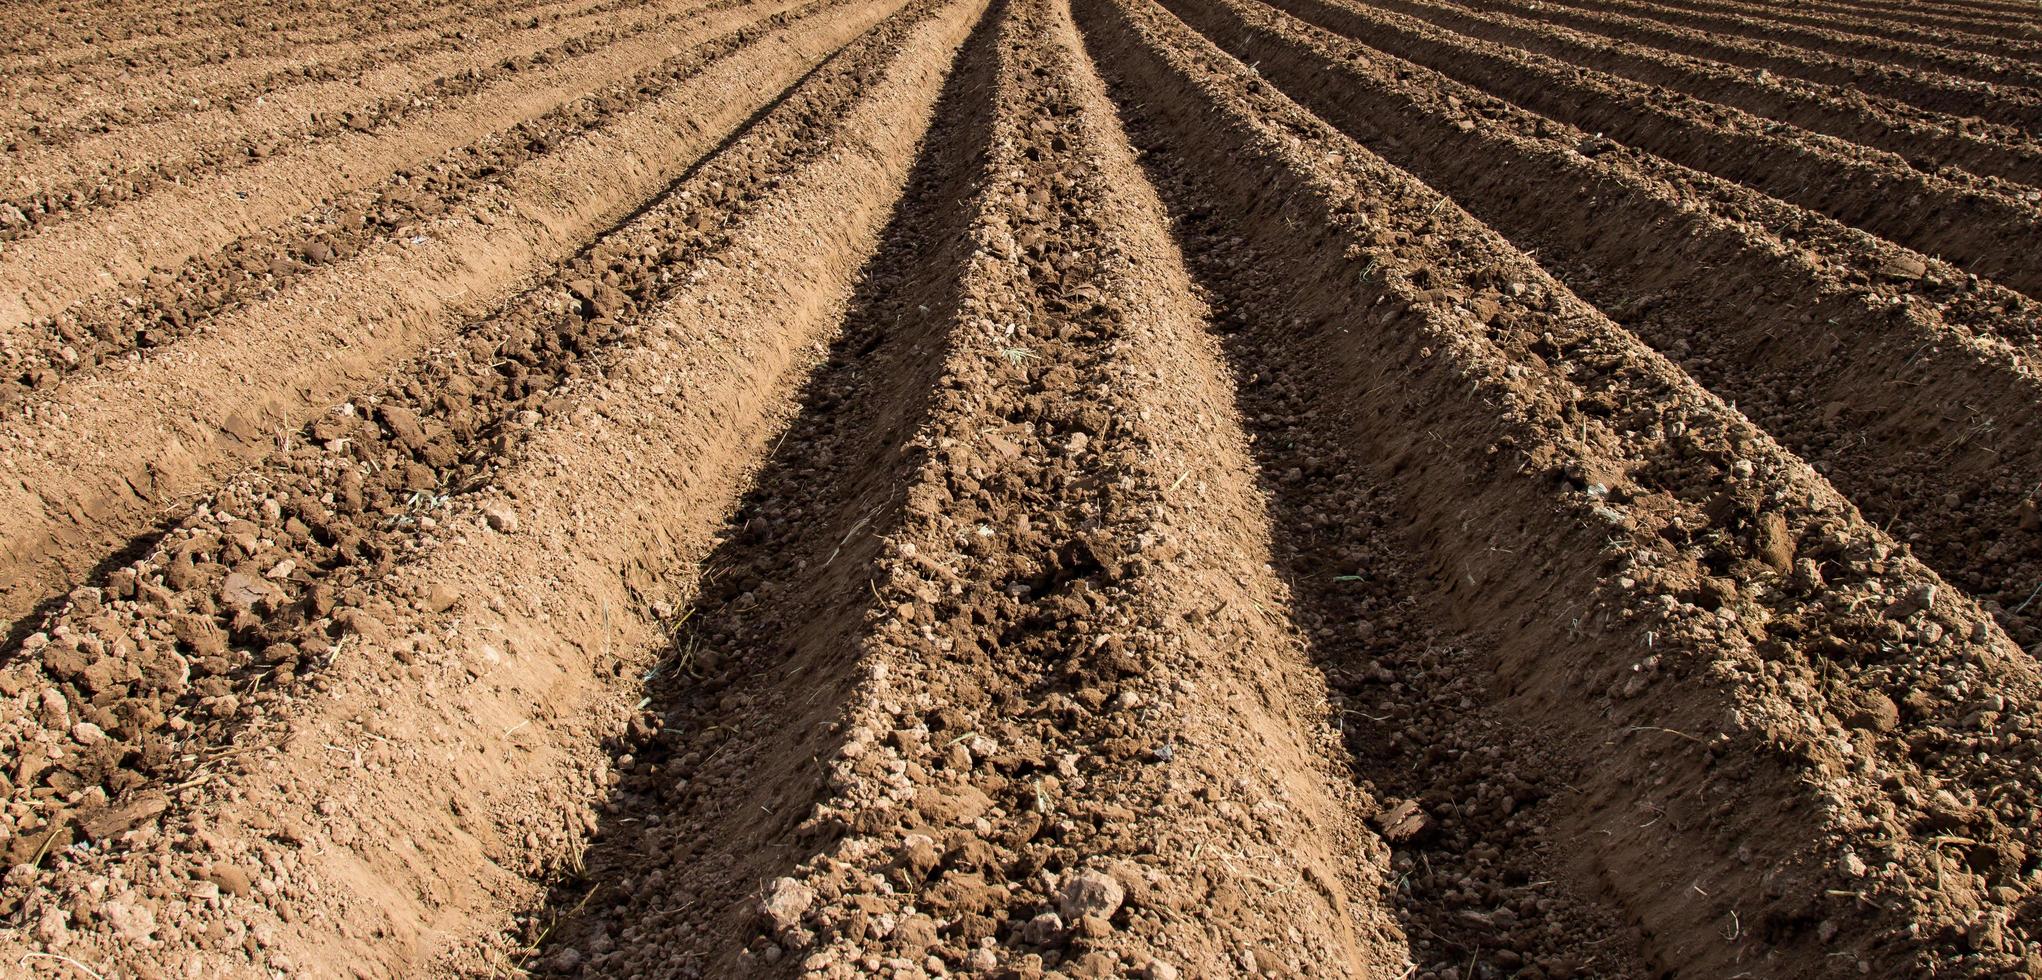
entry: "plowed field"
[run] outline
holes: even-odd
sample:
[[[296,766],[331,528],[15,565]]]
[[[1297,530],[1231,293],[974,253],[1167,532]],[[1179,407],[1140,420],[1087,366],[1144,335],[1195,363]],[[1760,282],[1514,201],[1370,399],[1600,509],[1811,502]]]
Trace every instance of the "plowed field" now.
[[[2042,976],[2042,19],[2017,0],[382,0],[77,0],[0,14],[0,971],[24,977],[1012,977],[1725,978]]]

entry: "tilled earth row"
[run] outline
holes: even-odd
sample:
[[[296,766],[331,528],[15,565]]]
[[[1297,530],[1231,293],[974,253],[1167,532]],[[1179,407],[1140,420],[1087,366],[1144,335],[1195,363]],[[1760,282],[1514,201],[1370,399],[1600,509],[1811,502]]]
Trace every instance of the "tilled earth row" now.
[[[1863,35],[1830,28],[1802,26],[1778,17],[1757,17],[1735,9],[1738,5],[1698,0],[1579,0],[1593,7],[1634,11],[1651,19],[1707,32],[1762,40],[1823,54],[1867,60],[1967,79],[1984,84],[2032,87],[2041,76],[2042,68],[2016,59],[1951,48],[1941,44]]]
[[[347,131],[367,132],[387,127],[402,117],[454,102],[505,78],[559,61],[568,74],[588,74],[572,59],[612,42],[667,31],[701,5],[647,6],[620,17],[617,11],[595,10],[573,21],[513,32],[500,43],[451,52],[444,58],[421,57],[413,53],[371,76],[365,73],[340,82],[258,93],[249,103],[122,127],[99,138],[37,148],[15,154],[16,183],[0,210],[16,221],[7,233],[17,239],[84,210],[102,207],[237,165],[252,166],[284,149],[304,153],[295,143],[317,143]]]
[[[306,24],[303,14],[264,23],[258,15],[243,14],[241,24],[196,31],[187,28],[146,52],[119,45],[92,44],[86,56],[52,65],[54,58],[22,66],[8,74],[18,94],[3,115],[9,152],[77,141],[163,116],[248,105],[286,87],[316,81],[347,81],[351,73],[386,66],[398,58],[419,58],[456,50],[489,38],[620,6],[613,0],[569,0],[540,4],[502,0],[495,3],[441,7],[407,16],[362,7],[350,30],[306,44],[278,36],[286,24]],[[233,41],[246,46],[247,50],[225,50]]]
[[[1647,17],[1648,8],[1556,0],[1459,0],[1463,7],[1534,15],[1538,19],[1669,51],[1713,60],[1750,70],[1832,84],[1869,94],[1890,97],[1926,109],[1964,116],[1966,128],[2009,126],[2031,134],[2042,122],[2042,103],[2032,93],[1943,74],[1791,46],[1780,41],[1723,34]]]
[[[2035,41],[1996,0],[1766,4],[1736,0],[753,0],[324,7],[240,0],[161,10],[95,2],[103,32],[22,10],[0,72],[30,82],[0,252],[0,962],[25,975],[712,976],[2021,976],[2042,974],[2036,711],[2042,692],[2042,393]]]

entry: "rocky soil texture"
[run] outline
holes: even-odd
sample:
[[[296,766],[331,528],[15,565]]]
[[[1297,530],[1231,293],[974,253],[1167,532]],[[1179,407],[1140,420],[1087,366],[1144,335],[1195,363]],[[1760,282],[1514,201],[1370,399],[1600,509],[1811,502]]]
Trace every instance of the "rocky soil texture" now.
[[[2014,0],[379,0],[70,0],[0,14],[0,610],[0,974],[42,978],[815,976],[1552,978],[2042,977],[2042,27]]]

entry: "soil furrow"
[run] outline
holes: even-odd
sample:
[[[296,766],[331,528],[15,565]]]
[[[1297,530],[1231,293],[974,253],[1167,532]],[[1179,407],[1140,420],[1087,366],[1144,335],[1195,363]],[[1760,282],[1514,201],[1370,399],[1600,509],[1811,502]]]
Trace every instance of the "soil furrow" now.
[[[249,166],[171,186],[145,198],[120,202],[9,244],[0,256],[0,343],[9,346],[21,325],[99,293],[138,282],[158,269],[172,268],[193,255],[222,248],[235,239],[284,221],[330,197],[424,164],[446,152],[628,79],[674,56],[684,42],[757,19],[757,13],[741,8],[711,15],[706,24],[678,38],[640,37],[509,78],[504,85],[444,102],[381,131],[342,131],[317,144],[299,144]]]
[[[2042,25],[2037,25],[2033,10],[2003,10],[1995,11],[1927,3],[1828,2],[1808,5],[1808,9],[1830,9],[1999,37],[2027,40],[2042,38]]]
[[[1801,49],[1878,62],[2001,86],[2010,86],[2031,91],[2042,84],[2042,68],[1981,54],[1944,50],[1919,44],[1854,36],[1837,31],[1793,26],[1773,17],[1764,19],[1703,11],[1685,0],[1578,0],[1581,5],[1594,9],[1619,11],[1707,32],[1789,45]]]
[[[459,325],[496,307],[532,275],[572,254],[598,232],[625,218],[677,178],[776,92],[885,14],[877,7],[811,4],[804,16],[780,15],[728,42],[664,95],[532,162],[460,212],[420,221],[406,239],[377,242],[351,258],[301,278],[269,300],[227,312],[167,355],[118,364],[60,387],[32,415],[6,430],[0,532],[6,553],[4,614],[9,620],[76,583],[78,576],[188,494],[275,448],[320,406],[336,404]]]
[[[547,975],[654,973],[709,976],[728,972],[753,937],[753,907],[762,883],[787,872],[799,857],[784,850],[791,840],[812,851],[820,835],[800,829],[824,791],[821,760],[842,741],[837,718],[859,674],[850,637],[863,630],[879,543],[894,533],[916,454],[915,439],[937,389],[963,264],[968,260],[973,194],[991,138],[995,38],[1005,15],[996,3],[963,45],[899,204],[860,275],[840,330],[800,396],[801,407],[704,560],[701,590],[683,605],[657,610],[674,637],[645,676],[646,694],[628,735],[611,748],[618,775],[586,851],[553,882],[549,901],[524,920],[520,933],[536,970]]]
[[[2042,60],[2042,44],[2033,39],[2009,39],[1954,29],[1931,27],[1845,10],[1802,10],[1781,4],[1751,4],[1713,0],[1670,0],[1670,5],[1704,14],[1731,14],[1743,20],[1810,27],[1822,36],[1843,43],[1897,43],[1961,57],[1972,54],[2032,64]]]
[[[756,973],[764,962],[819,975],[867,975],[879,970],[1001,972],[1377,975],[1401,967],[1404,954],[1375,902],[1381,868],[1329,761],[1321,688],[1282,621],[1280,588],[1253,557],[1269,546],[1226,388],[1156,207],[1080,61],[1062,9],[1022,4],[1000,32],[983,180],[965,204],[969,159],[939,160],[883,262],[910,258],[928,238],[951,242],[937,268],[879,269],[813,405],[831,414],[793,432],[789,460],[830,460],[738,512],[723,576],[688,621],[664,703],[675,732],[627,747],[643,767],[592,887],[624,879],[557,941],[548,963],[602,974],[641,972],[699,939],[753,926],[752,941],[704,951],[702,973]],[[728,854],[700,855],[715,819],[758,820],[753,805],[771,816],[719,849],[761,840],[821,841],[738,864]],[[926,406],[868,405],[878,429],[838,406],[894,380],[934,383]],[[784,726],[806,733],[794,752],[754,741]],[[762,754],[783,760],[763,780],[738,782]],[[718,733],[733,714],[761,720]],[[777,676],[726,688],[725,677]],[[626,855],[665,854],[652,868]]]
[[[1132,977],[1605,978],[2042,976],[2042,263],[2042,35],[2031,0],[372,0],[61,0],[0,11],[0,649],[0,974],[34,977]]]
[[[1504,13],[1480,14],[1455,5],[1416,0],[1392,0],[1383,5],[1453,31],[1683,93],[1894,154],[1927,172],[1950,166],[2027,185],[2015,193],[2042,186],[2042,150],[2029,143],[2000,141],[1967,132],[1962,118],[1926,112],[1903,103],[1869,97],[1860,92],[1769,75],[1755,77],[1712,62]]]
[[[1361,800],[1342,787],[1321,684],[1286,621],[1280,587],[1263,563],[1269,535],[1223,375],[1161,216],[1078,49],[1062,4],[1022,3],[1003,41],[993,140],[946,363],[901,522],[883,544],[859,683],[828,771],[832,793],[811,816],[837,839],[762,896],[768,914],[787,893],[816,895],[805,915],[767,927],[813,973],[850,977],[893,963],[1080,975],[1258,973],[1381,976],[1405,969],[1405,950],[1379,902],[1383,853],[1359,822]],[[860,885],[876,875],[899,886],[876,897]]]
[[[1964,13],[1949,9],[1937,10],[1927,5],[1896,6],[1883,4],[1837,2],[1804,5],[1803,9],[1846,13],[1852,16],[1928,28],[1967,35],[2034,43],[2042,40],[2042,28],[2031,14],[2010,16],[1978,12]]]
[[[513,0],[499,3],[473,3],[400,12],[370,6],[310,15],[299,13],[258,26],[249,22],[260,15],[243,7],[233,23],[225,20],[212,25],[180,24],[172,32],[113,43],[97,42],[62,51],[45,49],[35,58],[0,62],[0,75],[29,83],[33,92],[47,83],[75,86],[106,82],[139,68],[159,73],[158,78],[177,74],[182,69],[254,60],[247,52],[260,51],[262,59],[316,61],[320,50],[368,40],[382,45],[435,35],[454,35],[491,26],[496,19],[524,19],[562,4]],[[592,0],[569,0],[584,6]]]
[[[2034,133],[2042,132],[2042,98],[1973,81],[1916,72],[1877,62],[1808,52],[1776,42],[1751,40],[1666,24],[1630,14],[1610,12],[1560,0],[1457,0],[1461,5],[1478,10],[1506,12],[1726,64],[1863,91],[1907,102],[1922,108],[1967,118],[1970,131],[1991,133],[2008,142],[2032,141]]]
[[[510,5],[469,3],[440,8],[403,3],[368,3],[343,11],[311,4],[221,4],[205,10],[190,6],[159,8],[111,4],[92,14],[75,4],[39,25],[31,12],[14,20],[17,32],[1,43],[0,73],[57,70],[82,67],[82,63],[117,58],[135,58],[149,51],[150,45],[184,45],[231,38],[232,33],[276,36],[261,39],[280,46],[292,32],[335,27],[362,33],[378,23],[390,30],[470,16]],[[68,30],[69,39],[58,36]]]
[[[0,206],[20,212],[22,220],[0,231],[0,239],[20,238],[57,221],[235,166],[251,166],[284,148],[299,153],[343,131],[366,133],[390,127],[406,117],[481,91],[520,72],[649,33],[704,28],[692,18],[704,4],[692,0],[642,8],[628,16],[592,15],[581,32],[536,31],[440,58],[408,58],[375,74],[263,96],[257,105],[186,115],[154,125],[124,127],[105,136],[57,147],[38,147],[16,156],[14,180]]]
[[[1332,704],[1354,760],[1354,775],[1380,802],[1373,821],[1393,849],[1389,903],[1399,917],[1421,976],[1649,976],[1641,935],[1597,884],[1570,879],[1566,873],[1577,843],[1555,833],[1556,807],[1547,798],[1572,793],[1573,762],[1551,747],[1571,740],[1567,730],[1528,724],[1488,698],[1486,654],[1432,604],[1413,600],[1427,589],[1424,551],[1403,538],[1396,500],[1382,486],[1363,483],[1368,450],[1326,433],[1340,410],[1311,391],[1302,362],[1312,349],[1289,351],[1290,325],[1261,315],[1281,298],[1234,277],[1247,246],[1213,215],[1188,212],[1176,226],[1218,305],[1265,489],[1274,501],[1276,565],[1294,598],[1294,618],[1310,638],[1310,652],[1336,693]],[[1164,158],[1157,179],[1172,180]],[[1180,178],[1177,194],[1196,193]]]
[[[126,631],[103,617],[105,598],[140,600],[115,619],[142,622],[169,613],[185,632],[236,644],[193,651],[179,685],[96,706],[125,723],[93,751],[51,755],[50,774],[113,796],[164,774],[169,755],[150,751],[157,719],[205,707],[197,702],[258,676],[290,683],[295,673],[310,672],[330,646],[319,634],[349,619],[340,597],[373,584],[430,527],[445,498],[486,485],[495,462],[518,441],[518,420],[560,413],[557,390],[585,372],[598,353],[639,341],[634,313],[671,297],[673,268],[690,265],[718,243],[724,227],[751,211],[754,199],[824,143],[811,128],[831,100],[849,102],[857,76],[840,69],[802,86],[799,103],[777,109],[780,124],[746,135],[742,180],[693,175],[644,214],[602,236],[536,287],[397,371],[384,391],[356,397],[289,437],[256,468],[215,492],[135,562],[98,577],[24,641],[8,686],[51,689],[72,702],[107,701],[104,678],[71,665],[63,638],[103,639]],[[51,806],[38,806],[32,816],[45,835],[92,823],[90,813],[53,817]],[[228,738],[197,722],[182,730],[186,743],[219,743]],[[16,832],[13,859],[26,860],[41,844]],[[228,596],[236,586],[259,586],[261,595]],[[725,152],[715,173],[726,177],[733,154]],[[133,664],[149,663],[150,650],[133,655]],[[225,725],[242,720],[228,710]],[[332,513],[320,498],[334,497]]]
[[[1267,338],[1268,374],[1295,384],[1318,430],[1348,446],[1386,493],[1431,582],[1423,596],[1485,656],[1497,711],[1553,736],[1573,791],[1546,799],[1547,834],[1580,889],[1605,894],[1640,926],[1642,949],[1657,971],[1832,976],[1873,968],[1920,974],[1954,964],[1979,974],[2019,963],[2033,804],[2019,774],[2038,683],[2035,666],[1972,604],[1895,546],[1805,465],[1444,199],[1280,97],[1256,75],[1150,7],[1096,1],[1079,7],[1138,132],[1161,134],[1147,145],[1152,166],[1179,174],[1199,192],[1172,205],[1240,245],[1231,255],[1233,302]]]
[[[1918,251],[1937,256],[2032,296],[2042,295],[2042,267],[2028,260],[2024,245],[2042,232],[2042,206],[1995,190],[1963,173],[1923,174],[1894,156],[1763,120],[1737,110],[1655,90],[1649,86],[1435,28],[1420,19],[1343,0],[1278,0],[1277,6],[1339,34],[1365,39],[1370,47],[1409,60],[1561,122],[1598,135],[1581,146],[1582,153],[1600,152],[1612,140],[1745,184]]]
[[[2032,37],[2019,40],[1975,34],[1962,30],[1929,27],[1834,9],[1807,12],[1783,5],[1682,0],[1672,5],[1699,12],[1737,15],[1742,20],[1801,25],[1820,29],[1822,35],[1848,42],[1858,38],[1869,38],[1876,42],[1897,42],[1942,50],[1953,53],[1972,52],[2017,62],[2042,63],[2042,45]]]
[[[1877,522],[1909,541],[1937,570],[1976,597],[1992,601],[2001,623],[2025,645],[2042,641],[2042,631],[2016,608],[2042,579],[2042,541],[1985,534],[1993,525],[2035,526],[2042,458],[2038,458],[2036,343],[2042,336],[2042,309],[2007,291],[1974,287],[1958,272],[1705,177],[1620,151],[1585,157],[1576,150],[1587,133],[1552,130],[1544,120],[1379,56],[1334,35],[1256,8],[1168,0],[1171,6],[1264,73],[1351,137],[1443,192],[1542,261],[1573,289],[1667,354],[1824,472]]]
[[[2016,28],[2033,25],[2032,11],[2014,6],[1996,8],[1937,2],[1912,2],[1908,0],[1825,0],[1802,5],[1802,9],[1848,11],[1859,15],[1955,25],[1971,25],[1967,29],[1988,25]],[[2009,36],[2034,36],[2042,33],[2042,27],[2034,29]]]
[[[211,727],[225,697],[249,725],[221,752],[177,761],[188,780],[120,800],[116,846],[53,849],[20,919],[43,945],[89,961],[171,965],[195,960],[232,975],[347,961],[366,976],[412,976],[430,964],[468,974],[515,965],[492,940],[535,895],[528,879],[565,858],[606,781],[601,739],[620,731],[663,634],[654,607],[689,590],[711,533],[766,450],[814,347],[827,333],[906,169],[949,59],[973,12],[964,4],[900,18],[822,70],[674,193],[595,274],[646,264],[659,296],[618,322],[638,335],[555,395],[544,420],[519,422],[519,435],[475,486],[443,488],[383,573],[343,593],[339,647],[307,659],[309,679],[205,698],[207,709],[175,715]],[[212,898],[163,883],[219,877],[223,866],[247,869],[266,883],[252,891],[222,886]],[[105,912],[73,915],[70,897],[92,886]],[[245,490],[274,501],[294,498],[254,478]],[[131,606],[109,592],[103,616]],[[713,218],[699,242],[689,216]],[[137,587],[170,589],[152,574]],[[50,700],[29,698],[30,718]]]
[[[513,9],[518,19],[501,18],[503,12],[472,7],[436,29],[401,31],[389,24],[368,37],[335,43],[322,54],[287,55],[259,41],[249,45],[254,53],[210,53],[192,65],[145,71],[127,57],[94,76],[67,71],[17,76],[19,96],[0,115],[0,141],[11,154],[34,147],[64,145],[153,120],[235,105],[254,105],[269,92],[318,81],[337,82],[401,59],[424,57],[493,40],[520,29],[536,29],[540,23],[614,10],[625,5],[617,0],[569,0]]]
[[[277,21],[259,27],[248,22],[259,12],[243,8],[237,25],[225,16],[189,16],[184,10],[167,22],[151,23],[146,16],[131,16],[141,11],[110,9],[80,18],[75,9],[67,11],[74,24],[34,24],[29,17],[20,17],[9,25],[16,30],[0,48],[0,76],[82,73],[105,62],[118,60],[134,66],[163,63],[166,53],[190,54],[209,61],[222,57],[218,47],[248,33],[282,35],[286,27]],[[329,12],[328,17],[301,14],[293,18],[294,25],[304,27],[340,16]],[[89,32],[74,29],[68,39],[57,36],[63,26],[92,28]],[[372,4],[364,12],[374,17],[386,14]],[[264,39],[280,44],[289,43],[278,36]]]
[[[416,224],[475,203],[531,163],[659,98],[716,59],[781,21],[794,4],[781,3],[749,8],[754,24],[690,47],[652,69],[447,152],[425,165],[396,173],[349,193],[326,198],[315,208],[267,230],[239,238],[219,250],[192,256],[173,271],[157,272],[129,290],[103,293],[30,325],[12,347],[0,348],[0,415],[34,411],[33,392],[55,388],[73,376],[134,352],[171,347],[226,311],[268,299],[332,262],[344,262],[377,243],[412,238]]]

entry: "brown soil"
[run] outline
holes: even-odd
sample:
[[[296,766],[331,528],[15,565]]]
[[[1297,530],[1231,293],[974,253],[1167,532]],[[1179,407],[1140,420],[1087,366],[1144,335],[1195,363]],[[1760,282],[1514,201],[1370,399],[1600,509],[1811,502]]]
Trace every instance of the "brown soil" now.
[[[1676,25],[1644,16],[1649,11],[1635,7],[1607,8],[1582,0],[1458,0],[1462,5],[1483,10],[1501,10],[1530,15],[1537,19],[1749,69],[1831,84],[1901,100],[1926,109],[1965,116],[1967,128],[2000,125],[2010,126],[2025,140],[2042,128],[2042,99],[2021,92],[1867,59],[1853,58],[1790,46],[1775,40],[1747,38]]]
[[[1993,85],[2033,88],[2042,78],[2042,68],[2006,58],[1943,48],[1937,45],[1864,36],[1825,27],[1805,27],[1779,17],[1752,17],[1713,0],[1587,0],[1592,6],[1637,12],[1651,19],[1713,33],[1773,41],[1816,52],[1876,61]]]
[[[17,153],[16,185],[0,208],[13,207],[25,219],[5,231],[16,239],[80,211],[146,195],[169,183],[179,183],[234,166],[252,166],[297,142],[318,142],[345,132],[367,132],[388,127],[407,115],[487,88],[503,79],[616,42],[675,27],[704,5],[686,2],[665,8],[650,5],[621,18],[611,11],[593,11],[575,22],[511,32],[500,43],[466,46],[441,58],[410,56],[377,71],[334,82],[265,92],[244,104],[121,127],[101,137]]]
[[[1693,10],[1761,18],[1775,18],[1781,23],[1821,29],[1827,37],[1841,35],[1846,42],[1850,36],[1909,42],[1967,52],[1975,52],[2028,62],[2042,61],[2042,45],[2037,45],[2032,32],[2025,40],[1974,33],[1975,25],[1967,24],[1964,30],[1942,26],[1953,22],[1932,16],[1911,18],[1870,15],[1861,10],[1839,9],[1806,12],[1759,3],[1685,0],[1677,5]]]
[[[1484,13],[1430,0],[1387,0],[1384,6],[1420,17],[1447,29],[1600,70],[1842,139],[1894,153],[1919,169],[1933,171],[1946,166],[2026,185],[2016,192],[2031,191],[2042,178],[2042,153],[2028,140],[1978,132],[1972,121],[1950,114],[1925,112],[1900,101],[1866,94],[1850,86],[1825,85],[1773,74],[1738,71],[1732,66],[1502,12]]]
[[[226,53],[217,39],[183,33],[162,52],[99,50],[99,57],[67,63],[61,71],[28,69],[15,75],[22,96],[5,114],[9,152],[77,141],[97,135],[116,136],[121,129],[155,118],[226,108],[246,108],[294,86],[319,82],[347,82],[353,75],[384,67],[399,59],[428,58],[552,21],[615,9],[618,0],[564,0],[549,4],[501,3],[441,8],[430,16],[383,19],[365,9],[353,35],[302,47],[271,36],[278,32],[228,26],[215,29],[221,39],[249,45],[250,51]],[[138,72],[146,59],[153,70]]]
[[[1930,255],[1941,256],[1982,277],[1993,277],[2031,296],[2042,296],[2042,274],[2020,258],[2017,242],[2032,240],[2042,229],[2042,204],[2029,197],[2037,191],[1994,188],[1955,172],[1932,175],[1913,170],[1902,159],[1855,144],[1752,117],[1739,110],[1666,91],[1555,59],[1441,31],[1414,18],[1345,0],[1288,0],[1277,5],[1313,22],[1429,68],[1608,141],[1634,146],[1667,160],[1736,181]],[[1601,143],[1583,143],[1585,153],[1598,152]]]
[[[900,0],[471,0],[461,4],[77,0],[0,12],[7,183],[0,252],[0,973],[33,977],[312,976],[1664,977],[2042,977],[2042,598],[2042,270],[2030,252],[2042,205],[2038,39],[2001,0]]]

